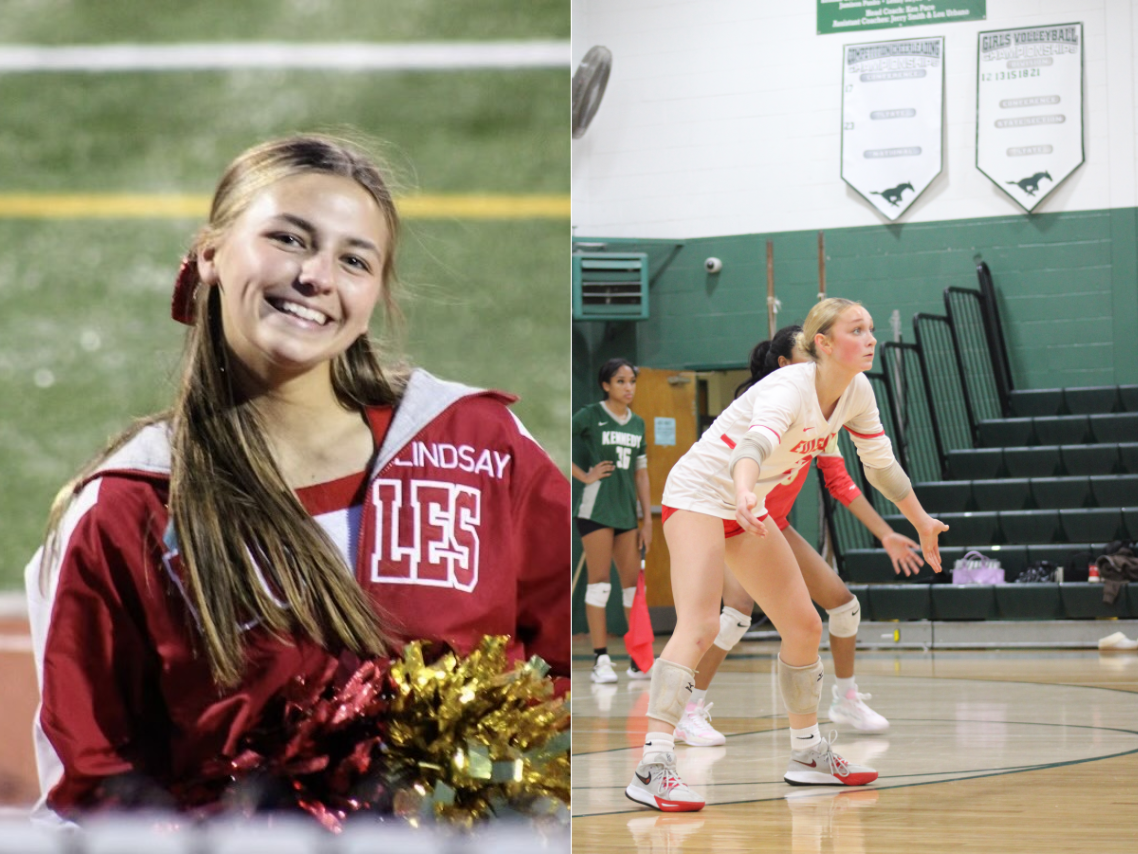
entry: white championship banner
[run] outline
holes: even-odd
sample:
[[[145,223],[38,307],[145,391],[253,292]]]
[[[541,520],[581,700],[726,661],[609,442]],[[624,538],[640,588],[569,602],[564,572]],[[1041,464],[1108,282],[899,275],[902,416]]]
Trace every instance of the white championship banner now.
[[[943,138],[944,37],[929,38],[845,45],[843,59],[842,178],[888,220],[895,220],[904,212],[942,170]]]
[[[978,33],[977,122],[977,168],[1027,211],[1031,212],[1053,189],[1084,162],[1082,91],[1083,84],[1082,23]]]

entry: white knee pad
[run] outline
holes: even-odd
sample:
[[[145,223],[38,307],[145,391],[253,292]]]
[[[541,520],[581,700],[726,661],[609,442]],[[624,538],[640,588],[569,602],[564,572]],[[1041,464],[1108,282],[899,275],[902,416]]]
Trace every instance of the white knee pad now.
[[[626,588],[622,588],[623,607],[629,610],[632,606],[634,601],[636,590],[636,586]]]
[[[604,608],[608,601],[611,591],[611,583],[597,583],[593,584],[586,584],[585,603],[592,606]]]
[[[837,608],[826,610],[829,617],[829,635],[833,637],[851,637],[856,635],[859,627],[861,610],[859,601],[856,596],[852,600]]]
[[[787,711],[791,714],[802,715],[816,714],[821,697],[824,671],[820,657],[814,664],[799,667],[787,665],[779,656],[777,664],[779,685]]]
[[[750,617],[735,609],[724,605],[720,617],[720,630],[714,641],[714,645],[726,651],[730,651],[739,642],[750,627],[751,622]]]
[[[657,658],[652,669],[647,712],[648,717],[665,722],[672,726],[677,725],[684,713],[687,704],[690,700],[694,686],[694,670],[665,659]]]

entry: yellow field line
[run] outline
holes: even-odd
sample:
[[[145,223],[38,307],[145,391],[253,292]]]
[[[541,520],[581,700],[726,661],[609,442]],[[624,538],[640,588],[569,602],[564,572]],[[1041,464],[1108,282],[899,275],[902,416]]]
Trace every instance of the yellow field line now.
[[[89,218],[182,218],[203,219],[207,216],[210,198],[203,195],[151,194],[9,194],[0,194],[0,218],[84,219]],[[567,195],[411,195],[397,200],[399,210],[404,217],[418,219],[502,219],[569,218],[571,201]]]
[[[544,195],[519,196],[469,195],[418,195],[403,197],[397,201],[401,214],[411,218],[509,219],[540,218],[568,218],[570,214],[570,196]]]

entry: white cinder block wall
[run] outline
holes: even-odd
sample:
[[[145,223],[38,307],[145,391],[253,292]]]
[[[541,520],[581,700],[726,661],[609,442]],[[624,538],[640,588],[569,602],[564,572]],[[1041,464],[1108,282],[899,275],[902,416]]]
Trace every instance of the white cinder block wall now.
[[[1021,209],[975,168],[976,54],[979,31],[1082,21],[1084,25],[1084,130],[1086,162],[1035,210],[1040,213],[1138,206],[1138,60],[1138,0],[987,0],[987,20],[817,35],[815,0],[572,0],[574,68],[591,45],[604,44],[614,53],[613,71],[604,101],[585,138],[573,141],[573,227],[578,236],[678,238],[873,225],[885,221],[840,180],[842,48],[844,44],[943,35],[946,41],[945,170],[898,221],[902,223],[1010,215]]]

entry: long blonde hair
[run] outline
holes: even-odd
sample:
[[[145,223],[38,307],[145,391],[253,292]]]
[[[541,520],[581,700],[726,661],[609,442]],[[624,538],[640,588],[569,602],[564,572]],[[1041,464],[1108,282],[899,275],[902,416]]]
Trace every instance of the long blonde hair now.
[[[863,304],[843,298],[828,298],[819,302],[812,307],[802,325],[802,329],[795,338],[795,345],[810,357],[813,361],[818,361],[820,357],[816,347],[815,336],[819,334],[826,335],[837,320],[848,308]]]
[[[347,648],[360,655],[381,655],[391,646],[384,619],[346,568],[335,544],[301,504],[274,461],[256,405],[241,397],[234,386],[222,326],[219,288],[198,286],[193,301],[194,322],[186,341],[179,391],[170,411],[141,420],[118,437],[62,491],[52,507],[44,553],[44,571],[54,559],[62,517],[78,490],[106,459],[147,425],[168,421],[171,439],[170,517],[178,543],[187,593],[196,611],[211,672],[219,686],[237,686],[245,665],[241,624],[255,620],[279,638],[298,633],[328,648]],[[352,178],[374,197],[386,221],[388,237],[382,264],[383,299],[389,326],[402,320],[393,294],[395,246],[400,223],[387,182],[375,163],[353,145],[327,137],[307,135],[282,138],[245,151],[227,168],[214,195],[208,224],[198,233],[188,258],[192,272],[196,253],[219,240],[265,187],[292,175],[316,172]],[[384,370],[376,345],[364,334],[333,361],[331,376],[336,397],[347,410],[398,402],[407,379],[403,368]]]

